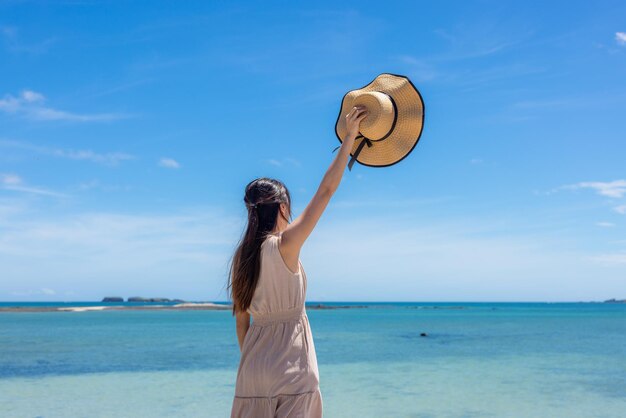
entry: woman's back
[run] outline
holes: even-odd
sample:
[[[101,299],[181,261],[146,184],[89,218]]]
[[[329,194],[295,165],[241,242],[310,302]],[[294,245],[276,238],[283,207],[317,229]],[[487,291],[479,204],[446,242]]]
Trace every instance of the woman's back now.
[[[251,304],[248,310],[252,316],[253,321],[244,339],[237,378],[232,417],[261,417],[288,416],[290,411],[307,411],[307,417],[321,417],[322,407],[317,360],[311,330],[304,306],[306,291],[306,275],[299,261],[299,272],[292,272],[285,263],[279,250],[281,235],[268,235],[261,247],[261,264],[259,278]]]
[[[282,238],[280,233],[276,235],[270,234],[261,245],[261,266],[257,285],[248,312],[256,319],[268,314],[296,309],[304,306],[306,291],[306,275],[302,266],[298,260],[299,270],[293,273],[283,260],[278,247]]]

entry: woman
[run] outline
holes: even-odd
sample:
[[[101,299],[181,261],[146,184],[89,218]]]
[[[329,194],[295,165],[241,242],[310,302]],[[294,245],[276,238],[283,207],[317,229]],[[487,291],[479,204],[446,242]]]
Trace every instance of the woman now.
[[[299,258],[300,251],[339,185],[362,120],[367,116],[366,108],[356,105],[346,116],[347,133],[338,153],[323,178],[318,190],[300,216],[291,223],[291,199],[287,188],[278,180],[264,178],[256,179],[246,186],[244,201],[248,208],[248,223],[245,234],[233,257],[228,284],[236,318],[236,330],[241,353],[231,418],[301,417],[306,418],[322,417],[322,401],[316,355],[308,319],[304,307],[307,279]]]

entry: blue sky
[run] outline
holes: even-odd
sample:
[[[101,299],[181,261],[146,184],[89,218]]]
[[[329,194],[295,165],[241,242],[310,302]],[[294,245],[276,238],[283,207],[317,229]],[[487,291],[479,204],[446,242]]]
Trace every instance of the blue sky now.
[[[0,3],[0,300],[95,300],[107,295],[176,297],[199,300],[225,300],[226,266],[244,226],[243,187],[259,175],[279,178],[291,189],[296,217],[310,200],[335,153],[334,125],[343,93],[368,83],[380,72],[408,75],[424,96],[427,111],[424,133],[413,153],[399,164],[381,169],[357,165],[346,173],[326,212],[300,254],[309,280],[309,300],[451,300],[455,301],[594,300],[626,296],[626,22],[625,2],[435,2],[281,3],[69,1],[7,1]]]

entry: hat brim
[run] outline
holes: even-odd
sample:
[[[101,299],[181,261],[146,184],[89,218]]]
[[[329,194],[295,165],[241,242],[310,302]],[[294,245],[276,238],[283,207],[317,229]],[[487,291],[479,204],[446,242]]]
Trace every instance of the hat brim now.
[[[355,160],[363,165],[373,167],[384,167],[393,165],[401,161],[408,156],[418,143],[423,130],[425,110],[424,102],[420,93],[410,80],[404,76],[387,73],[383,73],[362,88],[350,91],[343,97],[334,131],[341,144],[347,133],[345,120],[345,116],[349,113],[355,98],[362,93],[372,91],[378,91],[388,94],[394,100],[397,111],[397,121],[392,131],[384,140],[372,141],[372,147],[364,146]],[[356,139],[350,154],[353,155],[363,139]]]

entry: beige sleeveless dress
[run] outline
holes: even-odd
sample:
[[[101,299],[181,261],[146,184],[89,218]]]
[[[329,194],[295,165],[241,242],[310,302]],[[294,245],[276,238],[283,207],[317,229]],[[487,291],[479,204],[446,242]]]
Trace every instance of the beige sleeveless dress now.
[[[253,321],[244,339],[237,377],[231,418],[296,418],[322,418],[322,399],[319,387],[319,375],[315,349],[308,319],[304,306],[307,283],[306,275],[300,260],[298,273],[290,272],[278,249],[282,234],[268,236],[261,246],[261,263],[259,280],[249,309]]]

